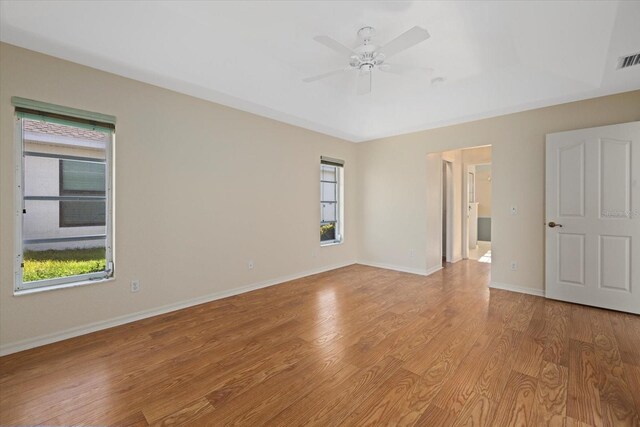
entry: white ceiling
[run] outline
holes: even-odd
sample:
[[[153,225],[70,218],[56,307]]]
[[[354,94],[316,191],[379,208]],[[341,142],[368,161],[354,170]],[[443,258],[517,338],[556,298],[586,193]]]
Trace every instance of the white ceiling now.
[[[100,69],[353,141],[361,141],[640,88],[640,66],[616,71],[617,57],[640,51],[640,1],[505,2],[378,2],[282,1],[218,2],[32,1],[1,1],[0,6],[0,40]],[[355,92],[355,75],[346,73],[313,83],[302,83],[303,78],[348,65],[346,59],[311,39],[317,35],[327,35],[351,47],[358,46],[357,29],[369,25],[376,28],[380,45],[418,24],[428,30],[432,38],[392,58],[389,62],[435,68],[434,74],[417,71],[403,75],[375,72],[372,94],[358,96]],[[441,75],[446,83],[432,87],[430,79]]]

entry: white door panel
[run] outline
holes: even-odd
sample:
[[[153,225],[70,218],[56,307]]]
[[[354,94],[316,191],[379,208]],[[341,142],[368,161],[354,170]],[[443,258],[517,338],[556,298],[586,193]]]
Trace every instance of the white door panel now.
[[[622,124],[546,135],[546,295],[551,298],[640,314],[640,122]],[[550,227],[554,222],[559,226]]]

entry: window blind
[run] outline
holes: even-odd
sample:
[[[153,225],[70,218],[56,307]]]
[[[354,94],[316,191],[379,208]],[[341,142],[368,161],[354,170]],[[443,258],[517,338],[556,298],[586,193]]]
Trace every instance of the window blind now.
[[[18,97],[12,97],[11,102],[14,107],[18,117],[72,126],[109,133],[114,132],[116,120],[115,116],[108,115],[37,101],[27,99]]]
[[[324,156],[321,156],[321,164],[335,166],[339,167],[343,167],[345,163],[343,160],[328,157]]]

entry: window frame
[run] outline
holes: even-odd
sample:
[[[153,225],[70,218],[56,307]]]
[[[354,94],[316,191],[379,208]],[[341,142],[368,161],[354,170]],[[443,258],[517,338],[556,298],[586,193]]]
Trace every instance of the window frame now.
[[[320,246],[329,246],[344,243],[344,162],[340,160],[332,159],[325,160],[325,158],[321,156],[320,169],[320,180],[319,184],[320,190],[319,204],[320,210],[320,226],[331,223],[335,223],[335,239],[322,241],[320,237]],[[322,200],[322,184],[329,181],[323,180],[323,166],[330,166],[335,167],[336,171],[336,208],[335,212],[336,220],[335,222],[329,221],[323,223],[322,218],[323,204],[328,202]]]
[[[94,130],[99,130],[108,135],[105,151],[105,202],[106,206],[105,221],[105,256],[106,266],[104,271],[27,282],[23,282],[23,253],[24,249],[23,240],[24,216],[25,212],[24,175],[25,161],[23,122],[25,118],[32,120],[38,120],[38,112],[41,120],[56,123],[79,127],[87,127],[87,119],[82,117],[64,116],[56,114],[48,114],[46,108],[53,105],[43,103],[43,111],[14,112],[14,159],[15,169],[14,204],[15,208],[14,239],[14,295],[28,294],[36,292],[72,287],[114,280],[115,264],[114,237],[114,224],[115,154],[115,126],[104,127],[98,123],[94,125]],[[19,102],[12,100],[17,107]],[[89,115],[94,113],[84,112]],[[77,110],[67,109],[74,112]]]

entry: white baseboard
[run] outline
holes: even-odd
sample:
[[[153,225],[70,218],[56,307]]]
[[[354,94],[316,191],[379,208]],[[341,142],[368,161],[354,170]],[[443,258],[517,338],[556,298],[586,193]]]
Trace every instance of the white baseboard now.
[[[228,290],[218,292],[176,303],[117,317],[104,321],[100,321],[29,339],[0,345],[0,356],[6,355],[56,342],[105,329],[170,312],[232,296],[271,286],[285,282],[355,264],[356,260],[343,263],[340,263],[276,278]]]
[[[492,282],[490,285],[490,288],[505,290],[515,292],[527,294],[536,296],[545,297],[545,291],[539,289],[527,288],[514,285],[496,282]]]
[[[427,276],[443,268],[441,265],[425,269],[427,270],[418,269],[390,264],[359,260],[357,263],[368,266],[386,269],[402,272],[420,275]]]

